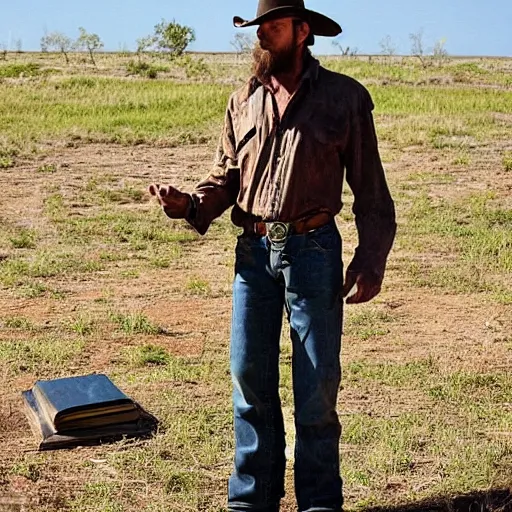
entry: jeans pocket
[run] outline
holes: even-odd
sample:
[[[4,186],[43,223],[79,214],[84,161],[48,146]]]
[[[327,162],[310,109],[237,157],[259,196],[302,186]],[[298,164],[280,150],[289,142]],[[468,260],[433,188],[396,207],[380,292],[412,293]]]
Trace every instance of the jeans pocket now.
[[[235,249],[235,272],[238,272],[240,268],[254,267],[257,265],[258,259],[262,257],[265,250],[264,242],[262,242],[262,237],[255,235],[246,235],[242,234],[237,237],[237,241]]]
[[[312,231],[306,235],[306,240],[304,250],[312,249],[326,252],[330,252],[340,250],[341,246],[341,242],[340,235],[333,220],[326,225]]]
[[[330,297],[339,293],[341,287],[342,277],[341,246],[341,239],[335,225],[320,228],[308,234],[307,238],[298,253],[295,262],[295,267],[290,278],[300,295],[305,297],[320,296],[325,293]]]

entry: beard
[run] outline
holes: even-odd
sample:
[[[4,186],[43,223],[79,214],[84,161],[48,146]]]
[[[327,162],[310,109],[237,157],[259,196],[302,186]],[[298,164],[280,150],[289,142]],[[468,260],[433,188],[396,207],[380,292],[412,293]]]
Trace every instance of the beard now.
[[[295,60],[296,44],[295,37],[288,47],[282,49],[277,52],[273,52],[263,49],[258,41],[253,51],[253,61],[252,70],[255,77],[264,85],[270,85],[271,81],[271,77],[283,73],[293,70]]]

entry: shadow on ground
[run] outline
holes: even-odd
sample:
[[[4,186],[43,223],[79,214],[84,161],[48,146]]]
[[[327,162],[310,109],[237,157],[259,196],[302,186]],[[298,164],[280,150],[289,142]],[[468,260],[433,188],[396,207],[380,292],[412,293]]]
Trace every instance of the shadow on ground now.
[[[441,497],[421,502],[411,504],[388,507],[376,507],[367,509],[363,512],[512,512],[512,489],[496,489],[488,491],[472,493],[454,497]]]

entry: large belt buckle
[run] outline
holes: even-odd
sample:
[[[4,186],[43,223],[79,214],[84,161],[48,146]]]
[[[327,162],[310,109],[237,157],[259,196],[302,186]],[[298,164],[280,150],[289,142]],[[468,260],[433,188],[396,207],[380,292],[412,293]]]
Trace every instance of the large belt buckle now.
[[[286,223],[280,222],[271,222],[266,224],[267,232],[267,236],[269,240],[273,243],[280,243],[284,242],[287,238],[290,230],[290,225]]]

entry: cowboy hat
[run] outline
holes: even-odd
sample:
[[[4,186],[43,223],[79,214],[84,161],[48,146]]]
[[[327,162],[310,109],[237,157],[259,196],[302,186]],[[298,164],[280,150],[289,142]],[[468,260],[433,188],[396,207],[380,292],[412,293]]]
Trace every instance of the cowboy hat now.
[[[341,33],[342,30],[338,23],[324,15],[314,11],[305,8],[304,0],[259,0],[256,17],[252,20],[248,21],[238,16],[233,17],[234,26],[240,28],[251,26],[259,25],[268,20],[291,16],[296,16],[309,24],[312,34],[322,36],[335,36]]]

